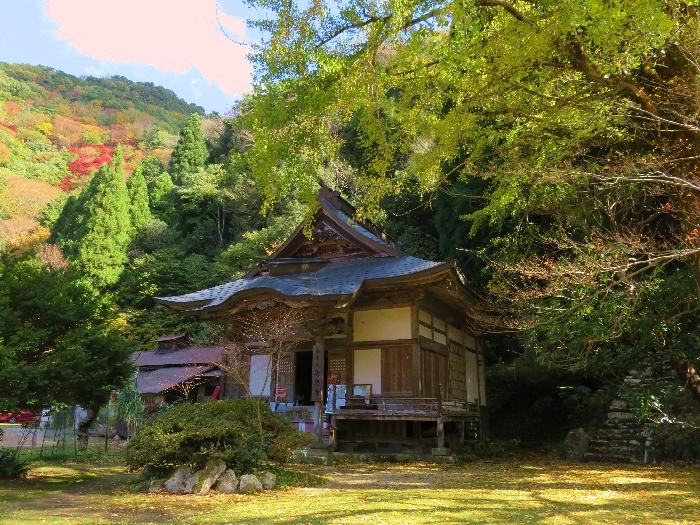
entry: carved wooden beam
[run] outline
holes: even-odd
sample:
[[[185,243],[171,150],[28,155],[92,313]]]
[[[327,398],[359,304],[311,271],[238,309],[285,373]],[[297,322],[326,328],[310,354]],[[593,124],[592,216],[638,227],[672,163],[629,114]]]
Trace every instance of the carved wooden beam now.
[[[314,345],[313,345],[312,368],[312,384],[311,399],[315,402],[323,403],[324,370],[324,363],[325,355],[324,340],[323,336],[316,336]]]

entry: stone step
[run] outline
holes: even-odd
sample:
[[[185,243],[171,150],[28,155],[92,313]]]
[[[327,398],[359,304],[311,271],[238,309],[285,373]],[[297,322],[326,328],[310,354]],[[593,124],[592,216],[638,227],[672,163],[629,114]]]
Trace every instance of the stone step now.
[[[627,455],[620,455],[603,453],[595,452],[589,452],[584,455],[584,460],[593,462],[614,463],[628,463],[632,462],[631,458]]]
[[[639,451],[635,449],[631,448],[617,447],[612,447],[608,448],[597,448],[589,449],[588,453],[598,454],[602,455],[621,456],[629,457],[632,455],[636,455]]]
[[[628,442],[633,441],[637,441],[641,442],[644,438],[639,434],[635,433],[636,434],[598,434],[592,437],[590,441],[623,441]]]
[[[641,433],[643,429],[641,426],[623,425],[619,425],[609,422],[605,422],[598,431],[598,433],[603,434],[611,433],[616,434],[636,434]]]

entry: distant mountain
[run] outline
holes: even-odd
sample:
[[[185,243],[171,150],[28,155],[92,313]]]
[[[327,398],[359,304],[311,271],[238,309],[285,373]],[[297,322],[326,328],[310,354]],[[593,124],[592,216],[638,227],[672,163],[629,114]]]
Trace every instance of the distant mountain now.
[[[204,114],[203,107],[188,103],[169,90],[151,83],[134,82],[119,76],[108,78],[85,77],[79,78],[47,67],[0,63],[0,243],[26,235],[38,226],[37,218],[42,206],[66,192],[79,188],[100,165],[110,160],[115,145],[123,144],[128,173],[146,154],[154,155],[166,163],[176,142],[179,129],[188,115],[194,112]]]

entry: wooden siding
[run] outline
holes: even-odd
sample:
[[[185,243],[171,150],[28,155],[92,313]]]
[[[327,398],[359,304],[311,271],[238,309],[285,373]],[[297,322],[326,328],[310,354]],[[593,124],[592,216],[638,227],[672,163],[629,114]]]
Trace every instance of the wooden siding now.
[[[445,399],[446,395],[448,376],[447,378],[448,361],[447,357],[423,348],[421,349],[422,373],[422,397],[439,398]]]
[[[466,371],[465,349],[460,345],[451,342],[449,346],[450,384],[450,398],[456,400],[467,401]]]
[[[381,363],[382,385],[382,393],[385,395],[408,396],[412,394],[412,347],[405,344],[405,346],[390,347],[382,348]]]

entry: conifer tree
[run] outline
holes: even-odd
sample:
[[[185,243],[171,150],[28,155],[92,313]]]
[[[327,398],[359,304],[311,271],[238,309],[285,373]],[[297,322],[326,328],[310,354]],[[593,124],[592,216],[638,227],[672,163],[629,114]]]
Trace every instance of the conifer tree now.
[[[132,229],[129,208],[129,198],[123,172],[123,159],[119,147],[110,167],[103,165],[96,173],[90,183],[85,189],[86,194],[80,196],[83,203],[81,224],[75,233],[76,245],[72,258],[77,261],[79,267],[92,279],[93,283],[99,287],[112,284],[117,280],[127,260],[126,250],[131,238]]]
[[[201,120],[199,114],[193,113],[188,119],[180,133],[178,142],[173,152],[170,167],[174,183],[180,185],[183,180],[185,175],[197,172],[199,169],[204,167],[207,156],[207,151],[201,125]]]
[[[83,195],[87,193],[90,184],[88,183],[80,193],[69,195],[64,203],[58,216],[52,228],[51,236],[48,242],[60,244],[65,254],[72,252],[71,244],[75,243],[75,233],[82,219],[81,211],[83,203]]]
[[[175,186],[169,173],[163,172],[154,178],[148,181],[148,196],[151,209],[154,216],[163,221],[171,225],[176,223],[178,216],[178,198]]]
[[[149,207],[149,199],[146,181],[142,172],[136,169],[127,182],[127,187],[130,203],[129,211],[132,229],[138,231],[148,224],[152,218]]]
[[[135,171],[140,172],[144,177],[147,183],[148,183],[162,173],[165,169],[161,161],[156,157],[152,155],[148,155],[142,160],[138,166]]]

